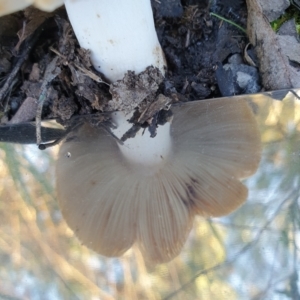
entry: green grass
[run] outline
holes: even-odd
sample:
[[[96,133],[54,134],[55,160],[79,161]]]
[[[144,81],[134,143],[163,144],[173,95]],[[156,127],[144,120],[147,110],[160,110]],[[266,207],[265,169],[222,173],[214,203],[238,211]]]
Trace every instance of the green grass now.
[[[230,24],[234,26],[240,30],[245,33],[247,33],[246,30],[247,29],[245,29],[234,22],[219,15],[211,12],[210,15],[215,17]]]
[[[296,25],[296,29],[298,34],[300,34],[300,10],[295,6],[291,5],[285,12],[285,13],[275,20],[270,23],[274,31],[277,32],[283,24],[289,20],[294,19],[295,19]]]

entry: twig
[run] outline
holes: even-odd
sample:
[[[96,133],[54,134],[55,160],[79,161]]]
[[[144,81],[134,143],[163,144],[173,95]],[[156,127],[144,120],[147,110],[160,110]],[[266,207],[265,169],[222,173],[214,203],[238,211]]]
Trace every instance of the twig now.
[[[42,141],[41,130],[41,122],[42,112],[44,101],[45,101],[49,83],[58,75],[60,74],[61,70],[57,65],[58,57],[55,57],[50,63],[47,67],[45,72],[44,79],[40,91],[41,91],[40,96],[38,100],[38,105],[36,113],[36,137],[37,145],[40,145]]]
[[[45,150],[51,147],[58,145],[70,132],[74,131],[83,124],[80,121],[76,123],[73,122],[73,124],[67,127],[60,136],[57,136],[57,137],[54,141],[45,143],[42,143],[38,145],[39,150]],[[48,140],[49,142],[49,139]]]
[[[63,138],[60,138],[52,142],[46,143],[42,143],[38,145],[39,150],[45,150],[51,147],[55,146],[59,144]]]
[[[109,84],[104,81],[103,81],[101,77],[97,75],[85,68],[80,66],[74,62],[68,62],[66,57],[63,55],[58,51],[52,47],[49,47],[49,49],[57,55],[65,60],[67,64],[71,64],[75,66],[78,69],[83,72],[83,74],[89,77],[93,80],[99,83],[103,83],[109,86]]]
[[[0,142],[12,143],[25,144],[36,144],[36,128],[34,122],[27,122],[25,123],[14,124],[2,125],[0,127]],[[43,141],[48,142],[55,140],[60,139],[64,137],[66,133],[66,131],[62,129],[47,127],[41,127],[41,133]]]
[[[9,91],[16,76],[24,62],[27,60],[30,53],[33,48],[33,47],[38,40],[41,34],[44,30],[45,28],[48,24],[50,19],[48,19],[31,35],[27,38],[23,44],[23,46],[20,55],[17,60],[6,81],[2,88],[0,90],[0,103],[1,105],[3,101],[7,95]]]

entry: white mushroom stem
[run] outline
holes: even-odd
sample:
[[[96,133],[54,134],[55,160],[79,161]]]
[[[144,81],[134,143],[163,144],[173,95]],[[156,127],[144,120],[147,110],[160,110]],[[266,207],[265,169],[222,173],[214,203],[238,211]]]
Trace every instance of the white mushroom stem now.
[[[170,131],[171,124],[168,122],[163,126],[159,126],[157,129],[157,134],[154,138],[150,137],[150,132],[146,129],[140,129],[134,138],[130,138],[125,141],[123,145],[119,143],[118,145],[121,152],[124,157],[131,163],[138,165],[142,167],[147,167],[147,170],[151,173],[159,165],[168,157],[171,152],[172,147]],[[118,128],[112,131],[117,138],[121,139],[126,132],[131,128],[132,124],[128,123],[128,117],[122,112],[115,112],[112,116]]]
[[[140,73],[150,66],[158,67],[164,74],[165,61],[163,52],[159,43],[155,29],[151,4],[150,0],[65,0],[65,4],[72,27],[81,46],[91,51],[91,59],[94,67],[112,82],[122,79],[127,71],[134,71]],[[135,138],[128,139],[120,148],[123,155],[132,162],[149,166],[159,164],[162,159],[167,156],[170,151],[170,122],[165,125],[158,128],[158,132],[155,139],[151,138],[148,131],[140,130],[137,134]],[[128,117],[121,112],[114,115],[114,119],[118,125],[118,129],[114,133],[120,138],[132,125],[127,122]]]
[[[91,59],[94,66],[98,71],[105,75],[106,78],[112,82],[123,78],[125,73],[130,70],[139,73],[143,71],[149,66],[153,66],[159,68],[163,73],[165,64],[164,56],[156,34],[150,0],[65,0],[65,4],[70,21],[81,47],[91,50]]]

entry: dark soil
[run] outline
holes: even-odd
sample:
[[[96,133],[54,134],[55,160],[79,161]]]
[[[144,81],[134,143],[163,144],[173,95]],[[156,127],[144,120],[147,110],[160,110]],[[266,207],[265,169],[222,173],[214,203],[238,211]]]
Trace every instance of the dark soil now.
[[[110,86],[101,81],[101,75],[96,72],[90,64],[88,51],[80,49],[70,25],[64,7],[51,14],[42,13],[32,8],[0,19],[0,102],[1,123],[16,123],[35,120],[38,102],[31,99],[41,100],[45,99],[42,112],[42,119],[51,119],[56,118],[59,122],[63,123],[77,115],[87,115],[101,113],[110,109],[108,103],[111,98]],[[159,84],[159,88],[155,95],[163,94],[174,102],[179,101],[189,101],[223,96],[217,82],[228,82],[228,75],[222,68],[235,53],[242,58],[239,64],[246,64],[243,60],[243,52],[248,41],[245,33],[234,26],[209,14],[212,12],[232,21],[246,29],[247,13],[245,1],[241,0],[215,0],[209,6],[208,1],[198,0],[170,0],[160,3],[153,0],[153,9],[158,36],[166,57],[168,68],[165,78]],[[55,75],[47,76],[50,67]],[[219,69],[218,77],[215,72]],[[230,80],[235,81],[232,75]],[[240,89],[240,93],[246,92]]]

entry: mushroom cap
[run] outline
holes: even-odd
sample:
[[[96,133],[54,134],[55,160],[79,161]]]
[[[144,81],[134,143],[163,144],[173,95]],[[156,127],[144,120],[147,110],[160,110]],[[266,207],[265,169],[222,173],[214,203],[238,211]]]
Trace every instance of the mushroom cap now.
[[[6,15],[26,8],[27,7],[31,5],[33,5],[38,8],[45,11],[49,11],[49,12],[54,10],[65,3],[64,2],[63,0],[0,0],[0,16]]]
[[[101,128],[93,128],[86,124],[70,134],[60,148],[56,169],[57,175],[57,194],[63,215],[70,227],[85,245],[106,256],[120,256],[135,243],[139,246],[146,260],[153,263],[160,263],[169,261],[179,254],[191,229],[195,214],[206,216],[220,216],[228,214],[243,204],[247,197],[248,190],[239,180],[253,174],[258,167],[261,152],[260,137],[255,118],[246,101],[240,100],[221,99],[219,100],[207,100],[172,108],[174,116],[170,129],[171,141],[171,149],[158,165],[152,167],[139,161],[133,162],[125,156],[114,138]],[[161,147],[162,138],[156,147]],[[149,134],[146,130],[145,135]]]

